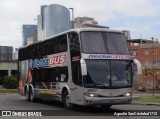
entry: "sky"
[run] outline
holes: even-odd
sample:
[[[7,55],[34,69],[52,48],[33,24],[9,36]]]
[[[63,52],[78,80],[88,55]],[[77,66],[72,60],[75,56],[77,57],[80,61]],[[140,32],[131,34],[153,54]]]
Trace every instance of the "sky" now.
[[[130,30],[132,39],[136,39],[140,38],[147,39],[151,39],[151,36],[152,38],[160,40],[160,0],[0,0],[0,46],[13,46],[14,48],[18,48],[23,45],[22,44],[22,25],[27,24],[37,24],[37,20],[36,22],[37,17],[40,13],[40,6],[45,5],[56,4],[60,4],[68,8],[74,8],[74,17],[85,17],[85,16],[93,18],[98,21],[99,26],[100,25],[108,26],[111,28],[109,29],[124,30]]]

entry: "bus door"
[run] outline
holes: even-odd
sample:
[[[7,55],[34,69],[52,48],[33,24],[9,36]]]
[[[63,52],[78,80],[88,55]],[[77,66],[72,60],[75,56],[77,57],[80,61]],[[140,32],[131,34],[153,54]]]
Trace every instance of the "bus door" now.
[[[73,103],[80,104],[82,102],[83,90],[82,80],[81,71],[80,60],[81,56],[80,53],[81,55],[80,50],[80,44],[78,34],[75,32],[71,32],[67,34],[69,35],[68,36],[70,48],[71,66],[71,70],[72,82],[74,83],[71,83],[70,88],[71,102]]]
[[[71,101],[72,103],[81,104],[83,103],[84,93],[83,82],[82,81],[81,70],[80,66],[76,65],[73,65],[72,68],[72,77],[73,85],[72,83],[70,89]]]

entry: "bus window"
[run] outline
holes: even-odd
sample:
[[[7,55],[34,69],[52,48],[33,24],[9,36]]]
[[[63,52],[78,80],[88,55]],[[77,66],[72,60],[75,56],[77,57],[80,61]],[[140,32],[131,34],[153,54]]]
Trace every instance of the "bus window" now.
[[[32,49],[34,49],[30,46],[28,49],[28,57],[29,59],[33,58],[33,54]]]
[[[80,66],[80,45],[78,35],[76,32],[72,32],[68,34],[68,36],[70,43],[70,50],[71,58],[72,72],[72,79],[74,83],[78,85],[82,85],[82,80]]]
[[[67,82],[68,80],[68,68],[66,67],[55,67],[57,68],[52,68],[36,69],[32,70],[32,77],[34,80],[32,81],[37,82]]]
[[[85,53],[105,53],[109,54],[107,53],[116,54],[129,54],[127,45],[126,44],[124,35],[120,33],[108,32],[81,32],[82,51]]]
[[[78,85],[82,85],[82,79],[80,69],[80,67],[76,65],[73,65],[72,68],[72,79],[74,83]]]
[[[106,42],[107,39],[103,39],[103,38],[100,32],[83,32],[81,33],[82,49],[84,53],[108,53],[108,50]]]
[[[51,38],[51,47],[50,51],[51,49],[51,54],[57,53],[58,51],[57,52],[58,47],[58,43],[57,42],[59,41],[55,39],[57,38],[53,38],[52,40]]]
[[[68,67],[57,67],[59,68],[55,68],[54,75],[55,73],[55,81],[58,82],[67,82],[68,80]]]
[[[60,40],[58,46],[59,44],[59,47],[60,52],[66,52],[67,50],[67,39],[66,35],[62,36],[61,35]]]
[[[81,64],[79,64],[80,62],[79,63],[80,57],[80,44],[78,36],[78,34],[74,32],[72,32],[68,34],[68,36],[70,44],[70,48],[71,62],[72,65],[77,65],[77,66]]]
[[[70,42],[70,52],[80,52],[80,42],[79,44],[78,34],[73,32],[74,33],[69,33],[68,35]]]
[[[47,42],[44,42],[44,51],[45,55],[49,55],[50,54],[49,51],[50,44],[49,41],[45,41]]]
[[[66,36],[60,40],[60,45],[59,43],[60,47],[60,51],[62,52],[66,52],[67,50],[67,37]]]
[[[38,57],[40,57],[40,48],[39,50],[40,47],[39,46],[41,45],[37,44],[37,46],[35,48],[35,55],[36,59]]]
[[[63,67],[59,68],[60,72],[59,70],[60,76],[60,82],[67,82],[68,80],[68,67]]]
[[[54,53],[66,52],[67,50],[67,36],[65,35],[60,36],[52,39],[51,38],[50,47],[51,54]]]
[[[23,60],[23,50],[19,50],[19,59],[20,61]]]
[[[129,53],[126,42],[125,43],[125,38],[123,34],[117,33],[102,33],[103,39],[107,39],[107,41],[109,53],[114,53],[115,54],[119,53],[124,54],[129,54]]]

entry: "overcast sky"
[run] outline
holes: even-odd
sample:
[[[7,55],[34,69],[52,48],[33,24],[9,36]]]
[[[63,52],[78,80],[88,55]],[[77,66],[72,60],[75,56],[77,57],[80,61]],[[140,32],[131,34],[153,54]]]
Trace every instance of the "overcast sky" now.
[[[14,48],[19,48],[22,44],[22,25],[25,24],[37,24],[37,21],[35,20],[40,13],[40,6],[44,5],[55,4],[60,4],[65,6],[68,8],[73,7],[74,9],[74,16],[77,17],[82,17],[84,16],[91,17],[98,21],[99,25],[103,25],[108,26],[112,29],[125,30],[130,30],[131,32],[131,37],[134,38],[138,38],[151,39],[151,36],[160,40],[160,0],[0,0],[0,45],[14,46]]]

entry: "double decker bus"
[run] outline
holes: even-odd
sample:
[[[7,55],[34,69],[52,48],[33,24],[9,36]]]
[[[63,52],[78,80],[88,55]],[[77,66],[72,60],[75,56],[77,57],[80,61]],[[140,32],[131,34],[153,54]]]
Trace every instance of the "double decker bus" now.
[[[19,93],[25,96],[25,99],[29,101],[36,101],[36,99],[49,100],[57,100],[62,102],[66,108],[70,108],[74,105],[99,105],[102,107],[109,107],[113,105],[120,104],[127,104],[131,103],[132,99],[132,61],[130,57],[124,34],[120,31],[112,30],[104,28],[80,28],[76,29],[73,29],[59,34],[42,41],[20,48],[19,51],[18,67],[19,73]]]

